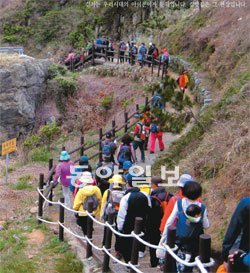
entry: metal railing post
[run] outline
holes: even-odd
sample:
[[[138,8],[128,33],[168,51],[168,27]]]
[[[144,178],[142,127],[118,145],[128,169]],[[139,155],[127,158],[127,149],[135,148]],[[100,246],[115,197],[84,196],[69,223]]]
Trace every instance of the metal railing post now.
[[[84,147],[81,145],[84,145],[84,136],[81,136],[80,141],[80,145],[82,146],[80,150],[80,156],[83,156],[84,154]]]
[[[135,265],[135,267],[138,263],[138,258],[140,242],[135,238],[133,238],[133,243],[131,253],[131,264]],[[135,218],[134,233],[136,234],[140,234],[142,230],[143,224],[143,219],[139,217],[137,217]],[[135,271],[132,269],[130,269],[130,273],[134,273]]]
[[[59,222],[62,224],[64,224],[64,210],[65,210],[63,206],[60,203],[59,212]],[[64,241],[64,229],[60,224],[59,226],[59,239],[60,241]],[[60,201],[63,205],[65,200],[64,198],[65,197],[60,197]]]
[[[89,240],[92,240],[93,226],[93,221],[88,215],[87,218],[88,216],[87,223],[87,236]],[[87,243],[86,254],[86,258],[90,258],[93,254],[92,251],[92,247],[89,243],[88,241]],[[93,212],[93,202],[89,202],[88,205],[88,212],[91,213]],[[83,217],[85,217],[84,215]]]
[[[39,193],[38,200],[38,217],[41,218],[42,218],[43,214],[43,198]],[[44,179],[44,175],[42,172],[39,176],[39,189],[43,194]],[[39,219],[38,222],[40,224],[42,223]]]
[[[53,167],[53,158],[52,158],[50,159],[49,160],[49,172]],[[53,201],[53,189],[52,187],[49,195],[49,200],[52,201]],[[53,180],[53,174],[51,177],[51,180]],[[51,202],[50,204],[49,202],[49,206],[52,206]]]
[[[176,267],[176,262],[174,258],[167,252],[165,254],[165,261],[163,271],[164,273],[177,272]],[[167,244],[170,248],[174,248],[176,239],[176,229],[175,227],[171,227],[168,229]]]
[[[102,162],[102,136],[103,138],[102,128],[100,128],[99,131],[99,163]]]

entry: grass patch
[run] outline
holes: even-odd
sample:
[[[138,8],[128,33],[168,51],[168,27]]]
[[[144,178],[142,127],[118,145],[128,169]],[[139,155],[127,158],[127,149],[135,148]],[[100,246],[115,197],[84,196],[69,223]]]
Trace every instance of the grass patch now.
[[[45,244],[44,248],[44,252],[48,253],[52,253],[50,252],[53,251],[53,253],[65,253],[69,251],[70,250],[69,246],[66,242],[62,242],[56,237],[53,238]]]
[[[77,258],[75,254],[71,252],[68,252],[63,255],[65,256],[60,257],[57,259],[56,260],[55,268],[58,273],[67,273],[71,272],[78,273],[82,273],[83,269],[83,265],[82,264]]]
[[[36,162],[48,162],[51,157],[51,155],[50,151],[49,151],[45,148],[36,148],[32,150],[30,156],[31,161]]]

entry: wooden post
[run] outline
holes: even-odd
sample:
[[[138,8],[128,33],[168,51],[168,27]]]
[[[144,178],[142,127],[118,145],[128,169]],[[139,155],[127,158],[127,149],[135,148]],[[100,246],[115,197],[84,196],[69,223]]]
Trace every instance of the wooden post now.
[[[107,227],[105,227],[106,236],[105,241],[105,247],[108,251],[111,247],[112,237],[112,231]],[[104,253],[103,264],[103,268],[102,272],[108,272],[109,270],[109,264],[110,258],[108,254]],[[115,216],[114,212],[113,214],[108,214],[108,222],[111,226],[113,224]]]
[[[112,135],[114,138],[116,134],[115,130],[115,125],[116,127],[115,122],[115,120],[112,120]]]
[[[139,112],[139,104],[136,104],[136,112]]]
[[[154,90],[152,90],[152,96],[154,96]]]
[[[135,238],[133,238],[133,243],[131,253],[131,264],[136,265],[138,264],[138,257],[140,242]],[[137,217],[135,218],[134,233],[136,234],[140,234],[142,230],[143,219],[139,217]],[[130,273],[134,273],[135,271],[132,269],[130,269]]]
[[[159,77],[160,76],[161,62],[161,58],[159,58],[158,68],[158,72],[157,76]]]
[[[165,255],[165,260],[163,272],[165,273],[170,272],[177,272],[176,267],[176,262],[174,258],[173,258],[167,251]],[[176,236],[176,229],[175,227],[171,227],[168,229],[167,244],[170,248],[174,248],[175,244]]]
[[[149,105],[148,104],[148,97],[145,97],[145,106]]]
[[[128,129],[128,123],[127,125],[128,119],[128,113],[126,112],[124,112],[124,118],[125,122],[124,133],[127,133]]]
[[[107,63],[108,57],[108,46],[105,46],[105,60]]]
[[[84,145],[84,136],[81,136],[80,141],[80,145],[82,146],[80,150],[80,156],[83,156],[84,154],[84,147],[81,145]]]
[[[199,256],[202,263],[208,263],[210,261],[211,253],[211,236],[206,234],[201,234],[199,238]]]
[[[93,42],[92,47],[92,54],[91,63],[93,67],[95,64],[95,46]]]
[[[49,172],[53,167],[53,158],[50,158],[49,161]],[[53,188],[52,188],[49,195],[49,200],[52,201],[53,201]],[[51,180],[53,180],[53,174],[51,177]],[[49,202],[49,206],[52,206],[51,202],[50,204]]]
[[[118,51],[117,64],[119,64],[120,58],[120,48],[118,46]]]
[[[86,216],[88,217],[87,222],[87,235],[88,239],[92,240],[93,225],[93,221],[90,217]],[[90,258],[92,255],[92,246],[87,242],[86,254],[86,258]],[[88,212],[91,213],[93,212],[93,202],[89,202],[88,205]]]
[[[59,211],[59,222],[62,224],[64,224],[64,207],[61,205],[60,204]],[[59,225],[59,239],[60,241],[64,241],[64,228]],[[64,204],[64,197],[60,197],[60,202]]]
[[[38,217],[40,217],[40,219],[43,215],[43,198],[39,193],[38,202]],[[39,189],[43,194],[44,179],[44,175],[42,172],[39,177]],[[39,219],[38,222],[38,224],[41,224],[42,223]]]
[[[99,163],[102,162],[102,139],[103,135],[102,132],[102,128],[100,128],[99,131]]]
[[[164,62],[162,65],[162,71],[161,80],[163,80],[166,66]]]

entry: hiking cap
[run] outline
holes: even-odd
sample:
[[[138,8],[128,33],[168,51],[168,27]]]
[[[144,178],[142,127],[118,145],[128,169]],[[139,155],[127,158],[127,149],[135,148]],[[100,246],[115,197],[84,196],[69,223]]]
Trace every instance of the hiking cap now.
[[[177,183],[178,188],[179,187],[183,187],[182,188],[184,187],[186,182],[194,180],[193,179],[193,177],[189,174],[184,174],[182,175],[181,175]]]
[[[151,179],[151,183],[157,185],[163,183],[163,181],[161,177],[159,176],[153,176]]]
[[[141,115],[140,114],[136,114],[135,113],[134,118],[139,119],[141,118]]]
[[[106,138],[109,138],[109,140],[112,136],[111,132],[107,132],[109,133],[106,133]]]
[[[79,162],[88,162],[89,158],[87,155],[84,155],[80,157]]]
[[[84,171],[79,179],[79,181],[83,183],[84,184],[93,184],[94,181],[93,180],[92,174],[91,173],[86,171],[85,173]]]
[[[62,151],[60,155],[60,160],[62,161],[66,161],[70,159],[70,156],[68,152],[66,151]]]
[[[134,165],[132,163],[131,161],[124,161],[123,164],[123,170],[127,170]]]

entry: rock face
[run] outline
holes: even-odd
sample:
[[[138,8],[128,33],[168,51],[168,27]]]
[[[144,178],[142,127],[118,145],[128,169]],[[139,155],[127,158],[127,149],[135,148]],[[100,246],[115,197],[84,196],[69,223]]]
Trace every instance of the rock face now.
[[[19,137],[25,134],[33,128],[35,121],[35,115],[36,109],[39,104],[42,95],[46,89],[46,81],[48,73],[48,68],[50,64],[50,60],[36,60],[29,57],[21,56],[15,63],[8,66],[0,64],[0,142],[13,137]]]

